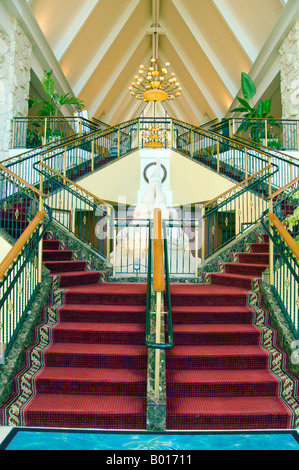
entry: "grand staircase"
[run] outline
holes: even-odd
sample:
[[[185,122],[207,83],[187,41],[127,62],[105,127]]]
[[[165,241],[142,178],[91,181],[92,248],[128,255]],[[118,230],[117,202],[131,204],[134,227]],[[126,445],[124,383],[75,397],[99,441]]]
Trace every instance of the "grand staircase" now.
[[[146,430],[146,413],[147,349],[144,344],[146,285],[133,283],[110,283],[106,271],[93,271],[90,261],[80,260],[80,252],[68,249],[66,240],[57,240],[55,232],[47,232],[44,241],[44,265],[50,269],[52,281],[49,303],[43,310],[43,322],[36,327],[35,342],[26,352],[26,365],[15,379],[15,393],[2,409],[2,424],[49,427],[119,429]],[[267,237],[258,235],[256,243],[245,244],[243,253],[231,253],[232,263],[218,263],[218,273],[204,273],[202,284],[174,283],[171,287],[175,347],[166,353],[167,411],[166,425],[169,430],[223,429],[284,429],[296,426],[297,380],[285,371],[286,355],[277,345],[276,331],[269,326],[269,312],[262,307],[259,285],[261,273],[265,269],[268,246]],[[285,383],[289,394],[285,395]]]
[[[172,285],[173,327],[176,347],[167,353],[167,395],[168,399],[167,418],[167,429],[280,429],[294,427],[294,416],[293,401],[283,399],[284,382],[291,380],[284,374],[285,355],[276,344],[276,333],[269,325],[269,312],[262,307],[259,286],[261,274],[267,266],[266,259],[269,246],[267,237],[259,235],[255,243],[244,245],[244,253],[231,253],[232,263],[218,263],[218,273],[203,273],[204,285]],[[296,392],[297,380],[293,378],[293,392]],[[272,364],[279,356],[279,363]],[[271,343],[267,340],[271,333]]]
[[[107,273],[103,271],[93,271],[89,261],[78,259],[81,253],[67,249],[67,241],[55,239],[55,233],[47,232],[43,243],[44,249],[44,264],[50,270],[52,281],[49,303],[43,310],[43,322],[36,327],[36,341],[26,352],[26,366],[15,379],[15,393],[11,400],[3,407],[2,424],[51,427],[131,429],[146,429],[146,401],[147,349],[144,344],[146,286],[142,284],[107,284]]]

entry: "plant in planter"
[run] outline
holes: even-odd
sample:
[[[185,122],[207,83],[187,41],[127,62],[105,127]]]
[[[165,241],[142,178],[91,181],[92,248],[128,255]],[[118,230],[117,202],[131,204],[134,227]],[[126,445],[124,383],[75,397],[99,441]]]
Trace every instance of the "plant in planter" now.
[[[29,106],[30,108],[39,104],[43,105],[38,109],[37,113],[39,116],[48,117],[57,117],[58,113],[64,105],[75,105],[78,107],[82,108],[84,105],[83,101],[77,98],[69,95],[70,93],[63,95],[58,94],[56,90],[56,86],[55,81],[52,76],[53,72],[52,69],[50,72],[44,71],[44,74],[42,82],[42,87],[46,98],[36,98],[33,100],[29,100]],[[58,129],[52,129],[49,124],[46,130],[46,140],[52,140],[53,135],[56,138],[64,137],[66,135]]]
[[[299,191],[296,191],[291,197],[294,201],[296,205],[296,206],[293,212],[285,217],[284,222],[285,227],[289,230],[294,238],[294,239],[299,246],[299,236],[298,232],[299,218],[299,208],[298,204],[299,196]]]
[[[264,101],[260,100],[258,104],[255,107],[252,100],[257,91],[254,83],[250,76],[244,72],[241,73],[241,83],[243,98],[238,96],[237,99],[240,103],[242,107],[232,109],[231,112],[240,112],[244,113],[242,117],[246,118],[238,129],[237,133],[243,132],[247,133],[249,130],[251,140],[262,144],[265,137],[265,127],[264,122],[259,120],[268,119],[268,125],[269,131],[267,137],[272,143],[274,149],[276,146],[275,128],[279,128],[280,124],[275,121],[274,117],[270,114],[272,102],[272,100],[268,99]],[[274,130],[274,134],[271,133],[271,129]]]

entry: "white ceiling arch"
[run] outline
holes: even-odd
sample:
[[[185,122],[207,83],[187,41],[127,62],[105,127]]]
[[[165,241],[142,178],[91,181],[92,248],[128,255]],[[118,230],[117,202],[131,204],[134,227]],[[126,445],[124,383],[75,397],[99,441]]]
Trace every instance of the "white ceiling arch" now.
[[[90,118],[94,117],[113,125],[124,119],[130,119],[142,111],[144,104],[136,102],[127,90],[140,64],[149,62],[153,52],[153,33],[158,32],[158,52],[160,60],[171,62],[170,70],[175,72],[183,88],[181,96],[164,107],[172,116],[198,125],[212,119],[225,117],[240,90],[240,78],[242,70],[249,73],[258,59],[271,32],[286,9],[291,10],[298,0],[216,0],[65,0],[12,0],[22,5],[22,9],[30,11],[53,52],[58,64],[68,83],[70,91],[83,100]]]

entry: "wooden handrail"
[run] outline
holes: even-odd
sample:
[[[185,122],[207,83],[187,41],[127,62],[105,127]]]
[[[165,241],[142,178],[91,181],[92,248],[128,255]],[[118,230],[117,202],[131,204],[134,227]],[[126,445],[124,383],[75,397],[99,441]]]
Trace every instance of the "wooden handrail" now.
[[[58,176],[64,180],[77,188],[82,191],[89,195],[91,197],[95,199],[99,202],[106,205],[112,209],[113,207],[112,205],[107,202],[103,200],[102,200],[84,188],[71,180],[64,176],[60,173],[53,169],[47,165],[41,162],[40,161],[40,165],[44,167],[52,172],[57,176]]]
[[[293,238],[285,228],[279,220],[277,216],[275,214],[268,212],[268,216],[271,222],[276,228],[281,236],[285,242],[289,247],[295,256],[299,259],[299,247]]]
[[[21,183],[34,192],[40,197],[42,197],[46,198],[48,196],[42,192],[24,180],[10,170],[6,167],[1,164],[0,165],[0,169],[7,173]]]
[[[278,190],[274,193],[268,197],[268,200],[272,200],[273,199],[282,192],[284,191],[294,184],[298,181],[299,181],[299,176],[293,180],[286,185],[282,188]]]
[[[255,177],[262,172],[266,170],[271,168],[271,165],[269,165],[264,168],[260,170],[246,179],[234,186],[230,189],[221,194],[215,198],[204,204],[203,203],[203,207],[205,207],[222,197],[228,193],[234,190],[240,186],[243,185],[253,178]]]
[[[44,217],[46,213],[45,211],[40,211],[34,218],[27,227],[18,239],[0,265],[0,279],[2,279],[6,272],[10,267],[25,245],[39,225]]]
[[[162,235],[162,224],[161,209],[156,208],[154,211],[154,227],[153,250],[153,290],[156,292],[160,292],[164,291],[165,287],[164,266],[163,246]]]

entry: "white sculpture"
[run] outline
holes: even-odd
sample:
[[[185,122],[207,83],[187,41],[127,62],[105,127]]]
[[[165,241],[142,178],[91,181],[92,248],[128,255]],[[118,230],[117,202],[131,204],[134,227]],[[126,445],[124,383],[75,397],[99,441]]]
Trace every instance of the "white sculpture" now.
[[[148,247],[148,235],[147,220],[153,219],[153,213],[155,208],[161,208],[162,220],[171,220],[175,223],[178,219],[177,211],[167,207],[167,200],[162,188],[161,164],[158,160],[149,179],[149,184],[141,199],[141,203],[135,207],[133,218],[129,225],[119,230],[116,242],[116,252],[111,254],[111,258],[116,262],[116,272],[125,272],[129,273],[138,272],[146,272]],[[185,274],[193,273],[195,268],[195,260],[190,251],[189,236],[178,226],[167,227],[168,252],[170,273],[175,274]]]

